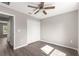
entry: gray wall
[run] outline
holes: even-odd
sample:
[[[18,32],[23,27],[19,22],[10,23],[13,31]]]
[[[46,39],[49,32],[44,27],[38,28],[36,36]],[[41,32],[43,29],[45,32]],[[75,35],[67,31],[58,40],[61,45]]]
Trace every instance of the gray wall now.
[[[59,15],[55,16],[45,19],[41,20],[41,40],[44,41],[54,44],[55,44],[67,47],[75,49],[78,49],[78,35],[77,37],[78,33],[78,22],[77,24],[78,20],[78,11],[74,11],[66,13]]]

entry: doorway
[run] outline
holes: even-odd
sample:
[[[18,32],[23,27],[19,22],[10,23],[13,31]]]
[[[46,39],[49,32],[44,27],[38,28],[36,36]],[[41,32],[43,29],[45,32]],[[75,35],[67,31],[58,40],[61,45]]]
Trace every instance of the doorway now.
[[[1,46],[0,51],[2,51],[8,47],[6,46],[10,46],[10,48],[14,49],[14,16],[8,14],[2,13],[0,13],[0,48]]]

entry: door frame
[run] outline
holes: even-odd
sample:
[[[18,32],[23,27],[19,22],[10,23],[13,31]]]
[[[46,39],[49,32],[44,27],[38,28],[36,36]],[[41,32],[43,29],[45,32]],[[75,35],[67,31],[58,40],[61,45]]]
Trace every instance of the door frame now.
[[[13,26],[14,30],[13,28],[14,36],[13,34],[14,38],[13,41],[14,41],[13,45],[13,49],[14,49],[15,43],[15,15],[13,14],[8,13],[1,11],[0,10],[0,14],[11,16],[13,19],[12,19],[14,23]]]

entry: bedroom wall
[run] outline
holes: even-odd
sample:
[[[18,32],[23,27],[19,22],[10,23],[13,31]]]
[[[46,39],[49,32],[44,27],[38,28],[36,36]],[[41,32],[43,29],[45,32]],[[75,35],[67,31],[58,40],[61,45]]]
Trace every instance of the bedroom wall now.
[[[75,49],[78,49],[78,35],[77,37],[78,33],[78,11],[77,10],[75,11],[70,12],[55,16],[45,19],[41,20],[41,40],[47,42],[58,45],[67,47]]]

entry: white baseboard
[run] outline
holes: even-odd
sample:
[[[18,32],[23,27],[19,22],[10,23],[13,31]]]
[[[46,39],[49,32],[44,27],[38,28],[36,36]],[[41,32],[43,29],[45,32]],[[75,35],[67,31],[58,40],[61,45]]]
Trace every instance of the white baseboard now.
[[[38,40],[41,41],[53,44],[64,47],[76,50],[78,51],[78,49],[71,47],[63,45],[50,42],[43,40]],[[26,45],[17,46],[19,47],[14,47],[14,50],[21,48],[28,45],[29,44],[24,44]]]
[[[41,40],[35,40],[37,41],[27,42],[27,44],[30,44]]]
[[[49,41],[41,40],[40,41],[46,42],[52,44],[53,44],[64,47],[76,50],[78,51],[78,49],[76,48],[71,47],[59,44],[50,42]]]
[[[16,47],[14,47],[14,50],[21,48],[30,44],[36,42],[36,41],[33,42],[29,43],[31,42],[28,43],[27,41],[27,44]],[[38,39],[37,41],[39,41]]]
[[[24,44],[26,45],[17,46],[19,47],[14,47],[14,50],[21,48],[28,45],[29,44]]]

